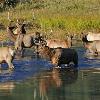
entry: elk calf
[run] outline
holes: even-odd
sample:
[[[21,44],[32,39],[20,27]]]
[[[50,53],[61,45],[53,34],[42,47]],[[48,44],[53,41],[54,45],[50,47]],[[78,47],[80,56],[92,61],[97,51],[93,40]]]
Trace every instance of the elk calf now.
[[[2,62],[6,62],[11,70],[12,69],[14,68],[14,67],[12,63],[13,58],[14,54],[14,50],[13,50],[9,47],[1,47],[0,50],[0,65]]]

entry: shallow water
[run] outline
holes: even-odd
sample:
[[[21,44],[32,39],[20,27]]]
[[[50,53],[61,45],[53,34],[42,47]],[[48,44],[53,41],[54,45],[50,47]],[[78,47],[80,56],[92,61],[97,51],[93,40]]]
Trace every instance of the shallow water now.
[[[25,52],[29,51],[28,52],[27,57],[25,57],[22,59],[14,59],[13,63],[15,67],[15,70],[11,71],[7,70],[7,64],[2,64],[3,69],[0,74],[0,100],[100,100],[100,58],[98,57],[92,57],[87,58],[84,56],[85,52],[85,49],[82,47],[72,47],[75,48],[77,50],[79,57],[79,65],[78,70],[70,69],[54,69],[52,68],[52,64],[48,61],[43,59],[39,59],[34,55],[32,50],[27,49]],[[31,54],[32,52],[32,56]]]

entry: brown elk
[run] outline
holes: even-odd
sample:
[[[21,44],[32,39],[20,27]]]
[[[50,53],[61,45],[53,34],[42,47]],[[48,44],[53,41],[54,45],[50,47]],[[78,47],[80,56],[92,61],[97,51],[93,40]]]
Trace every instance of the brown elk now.
[[[73,62],[76,68],[78,65],[78,56],[77,52],[73,49],[69,48],[60,48],[52,49],[47,46],[41,45],[39,47],[38,45],[38,50],[37,50],[39,55],[44,58],[46,58],[50,60],[52,64],[53,64],[57,67],[58,66],[60,66],[64,64],[71,64],[69,63]]]
[[[17,37],[18,36],[13,33],[13,29],[16,27],[13,27],[7,26],[7,31],[8,37],[11,41],[15,42]]]
[[[0,50],[0,63],[5,62],[8,64],[9,68],[9,69],[13,69],[14,67],[14,66],[12,62],[14,55],[15,51],[9,47],[1,47]]]
[[[23,23],[24,24],[18,23],[17,22],[16,26],[10,26],[10,23],[8,27],[7,25],[7,32],[9,39],[11,39],[14,43],[16,41],[18,34],[26,34],[25,28],[25,24]],[[14,28],[16,28],[14,32],[13,33]]]
[[[87,34],[82,33],[82,42],[83,42],[84,47],[88,50],[86,51],[87,56],[89,54],[89,55],[94,55],[94,56],[97,56],[100,53],[100,40],[98,40],[100,38],[98,36],[99,34],[96,37],[98,37],[98,38],[95,38],[95,37],[93,38],[94,35],[89,35],[90,33],[89,34],[88,33]],[[90,40],[92,40],[90,41]],[[96,35],[96,34],[95,34]]]
[[[14,34],[13,29],[16,27],[12,27],[8,26],[7,29],[7,31],[9,39],[11,39],[15,44],[15,49],[17,49],[22,50],[24,46],[25,47],[31,47],[33,44],[33,36],[30,34],[26,34],[25,27],[24,29],[25,25],[26,24],[15,24],[17,25],[16,34]]]
[[[73,36],[71,35],[66,37],[68,38],[63,40],[57,39],[47,39],[47,40],[42,36],[41,36],[39,32],[37,36],[36,34],[36,38],[35,41],[36,39],[40,46],[41,43],[46,45],[47,46],[51,48],[55,48],[59,47],[64,48],[70,48],[72,45],[72,40]],[[39,43],[39,41],[40,41],[40,42]]]
[[[67,37],[69,38],[65,40],[55,39],[46,40],[47,46],[51,48],[55,48],[59,47],[66,48],[70,48],[72,44],[71,42],[71,38]]]

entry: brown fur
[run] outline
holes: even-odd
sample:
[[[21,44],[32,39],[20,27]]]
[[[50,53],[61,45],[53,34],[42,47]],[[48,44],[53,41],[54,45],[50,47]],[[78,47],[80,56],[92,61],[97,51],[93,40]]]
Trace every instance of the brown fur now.
[[[56,66],[60,66],[62,64],[69,64],[71,61],[75,63],[76,67],[78,64],[78,57],[77,52],[73,49],[68,48],[70,49],[67,48],[62,48],[52,49],[47,46],[39,46],[38,48],[38,52],[40,56],[44,58],[48,58],[52,63],[53,64]]]
[[[32,47],[33,43],[32,36],[32,34],[26,34],[26,32],[24,26],[25,28],[25,24],[21,24],[17,23],[16,26],[17,24],[17,29],[15,30],[16,32],[16,34],[14,34],[13,29],[16,27],[9,27],[8,25],[7,30],[7,32],[10,40],[11,39],[15,44],[15,49],[20,50],[22,50],[24,46],[25,47]]]
[[[12,48],[6,47],[1,47],[0,50],[0,63],[2,63],[4,61],[7,63],[10,69],[13,69],[14,67],[12,63],[13,58],[14,54],[14,50],[10,49]]]
[[[58,39],[50,39],[46,40],[43,36],[41,36],[39,32],[36,32],[35,37],[35,41],[39,44],[37,45],[41,45],[42,44],[47,46],[51,48],[59,48],[57,47],[66,48],[70,48],[72,45],[72,36],[67,36],[67,39],[62,40]]]
[[[26,24],[21,24],[17,23],[16,25],[17,27],[15,31],[16,31],[16,34],[14,34],[13,30],[15,27],[8,26],[7,28],[7,32],[9,39],[10,39],[14,42],[15,42],[19,34],[26,34],[25,27],[24,29],[25,25]]]
[[[14,27],[9,27],[8,25],[7,30],[8,37],[11,41],[15,42],[17,37],[18,36],[14,34],[13,31]]]
[[[87,39],[87,35],[89,34],[86,34],[82,33],[82,41],[85,48],[87,49],[86,54],[86,55],[90,54],[91,55],[98,56],[100,52],[100,40],[88,41]]]
[[[70,48],[71,46],[71,39],[70,41],[68,40],[62,40],[56,39],[53,39],[45,41],[47,42],[47,46],[49,46],[51,48],[55,48],[59,47],[66,48]]]

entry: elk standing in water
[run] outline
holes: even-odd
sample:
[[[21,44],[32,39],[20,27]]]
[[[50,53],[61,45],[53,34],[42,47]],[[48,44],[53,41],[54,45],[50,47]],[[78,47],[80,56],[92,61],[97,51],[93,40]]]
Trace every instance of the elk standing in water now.
[[[98,56],[98,55],[100,52],[100,42],[98,35],[99,35],[98,33],[96,37],[93,37],[97,34],[93,35],[89,33],[90,34],[86,34],[82,33],[82,39],[84,47],[87,49],[86,54],[86,55],[90,54],[91,55]],[[98,38],[96,38],[97,36]],[[90,42],[90,40],[91,40],[91,41]]]
[[[57,47],[66,48],[70,48],[72,45],[71,41],[72,43],[72,41],[70,37],[69,37],[65,40],[55,39],[51,39],[46,41],[48,47],[53,48],[59,48]]]
[[[8,26],[7,28],[7,32],[10,40],[11,39],[14,43],[15,45],[15,49],[17,50],[18,54],[22,53],[20,54],[23,55],[24,49],[22,48],[27,47],[28,48],[29,46],[29,48],[33,46],[33,39],[32,35],[28,34],[27,35],[24,27],[25,27],[25,24],[21,24],[17,23],[16,26],[17,24],[16,34],[14,34],[13,29],[16,27],[12,27]]]
[[[14,68],[14,64],[13,66],[12,62],[14,55],[15,51],[8,47],[1,47],[0,50],[0,63],[5,62],[8,64],[9,68],[9,69],[13,69]]]
[[[39,47],[38,45],[38,53],[41,57],[49,59],[53,65],[54,64],[57,68],[57,66],[61,66],[61,65],[66,64],[69,65],[67,64],[72,64],[73,62],[74,66],[74,67],[78,67],[78,56],[77,52],[73,49],[67,48],[60,48],[52,49],[47,46],[40,45]]]
[[[47,46],[51,48],[59,48],[57,47],[66,48],[70,48],[72,45],[72,40],[73,36],[71,35],[66,37],[68,38],[63,40],[57,39],[46,39],[48,40],[44,39],[44,37],[39,35],[41,34],[39,32],[37,37],[36,35],[37,40],[40,41],[40,45],[41,43],[46,45]],[[39,43],[39,42],[38,41],[38,43]]]

